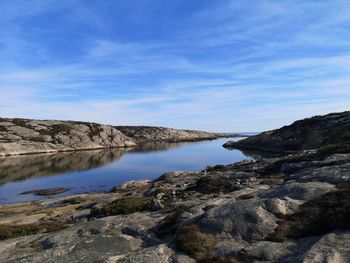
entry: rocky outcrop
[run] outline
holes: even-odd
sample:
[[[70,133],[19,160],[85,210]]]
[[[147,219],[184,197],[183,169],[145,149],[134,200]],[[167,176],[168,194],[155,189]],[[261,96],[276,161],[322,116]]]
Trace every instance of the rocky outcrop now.
[[[147,142],[159,141],[166,142],[176,142],[212,139],[220,137],[232,137],[232,134],[221,134],[195,131],[156,127],[136,126],[114,126],[83,122],[69,121],[43,120],[13,119],[0,118],[0,156],[41,153],[52,153],[68,151],[99,149],[122,147],[133,147],[142,143]],[[151,148],[155,145],[149,145]]]
[[[118,130],[111,126],[90,123],[67,121],[43,121],[19,119],[0,119],[0,156],[33,153],[50,153],[57,152],[107,148],[136,146],[136,142],[123,134]]]
[[[323,116],[318,116],[294,122],[293,124],[274,130],[262,133],[237,142],[227,142],[223,147],[230,148],[252,149],[276,152],[283,152],[316,149],[322,147],[339,145],[350,144],[350,112],[345,112],[341,113],[334,113]]]
[[[116,126],[116,128],[122,132],[122,133],[138,142],[163,141],[174,142],[193,141],[211,139],[215,139],[221,137],[230,137],[239,136],[234,134],[216,133],[212,133],[200,131],[188,130],[184,130],[169,128],[160,127],[140,126]]]

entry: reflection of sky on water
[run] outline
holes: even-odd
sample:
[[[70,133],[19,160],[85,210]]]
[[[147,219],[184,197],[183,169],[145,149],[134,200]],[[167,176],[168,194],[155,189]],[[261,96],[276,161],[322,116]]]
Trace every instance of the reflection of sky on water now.
[[[60,195],[64,195],[78,193],[107,191],[117,184],[130,180],[147,178],[152,179],[156,178],[165,172],[178,170],[191,171],[198,171],[203,169],[208,165],[227,164],[249,158],[239,151],[235,150],[229,151],[221,146],[228,139],[218,139],[218,140],[189,143],[174,145],[162,145],[162,151],[150,151],[149,147],[145,152],[140,151],[136,152],[132,151],[120,154],[116,154],[117,157],[111,157],[105,158],[106,153],[94,153],[101,155],[100,166],[96,165],[92,166],[88,163],[83,163],[91,161],[92,157],[88,155],[88,158],[77,158],[88,153],[76,153],[73,155],[67,155],[63,158],[75,158],[79,159],[79,163],[72,161],[71,166],[65,166],[66,172],[51,174],[48,169],[47,175],[41,170],[40,177],[36,178],[31,173],[31,178],[25,179],[21,181],[10,181],[0,186],[0,203],[10,203],[43,198],[30,195],[19,195],[19,193],[29,190],[36,189],[44,189],[56,187],[65,187],[71,190]],[[36,159],[35,165],[41,165]],[[97,158],[93,155],[95,164]],[[86,167],[96,167],[86,169]],[[169,149],[164,151],[165,148]]]

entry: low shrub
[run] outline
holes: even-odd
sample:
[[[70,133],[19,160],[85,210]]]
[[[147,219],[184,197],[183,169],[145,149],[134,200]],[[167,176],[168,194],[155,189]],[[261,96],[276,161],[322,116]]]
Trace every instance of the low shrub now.
[[[186,190],[194,190],[194,191],[206,194],[213,193],[221,193],[219,192],[226,193],[231,192],[240,189],[235,183],[232,179],[226,178],[220,178],[202,177],[192,186],[191,186]]]
[[[129,196],[131,197],[123,197],[103,206],[99,209],[93,210],[91,213],[92,216],[108,216],[122,214],[130,214],[130,213],[146,211],[150,209],[151,200],[153,200],[149,197],[135,197]]]
[[[205,233],[200,227],[194,224],[189,224],[191,225],[186,225],[179,229],[176,235],[175,241],[177,248],[183,251],[196,259],[200,262],[209,262],[205,260],[211,257],[211,252],[215,244],[215,239],[213,235]]]
[[[64,224],[59,222],[45,222],[43,223],[37,224],[15,225],[0,225],[0,240],[3,240],[17,237],[29,235],[46,232],[51,232],[60,230],[66,227],[65,226]]]
[[[276,241],[283,241],[287,238],[297,238],[315,235],[322,235],[338,229],[342,230],[346,230],[350,229],[350,189],[337,191],[328,193],[318,198],[305,202],[295,214],[285,217],[284,219],[272,234],[267,237],[267,240]]]

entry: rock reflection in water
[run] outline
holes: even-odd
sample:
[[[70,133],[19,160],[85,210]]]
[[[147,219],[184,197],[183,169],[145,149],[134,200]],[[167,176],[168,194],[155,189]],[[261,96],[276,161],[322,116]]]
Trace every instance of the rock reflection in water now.
[[[66,152],[55,154],[42,154],[4,157],[0,158],[0,184],[4,184],[10,182],[60,174],[67,172],[82,171],[103,166],[119,159],[127,152],[150,152],[165,151],[170,149],[179,147],[187,143],[173,143],[151,142],[131,148],[119,148],[100,150],[83,151],[73,152]]]
[[[227,164],[243,160],[251,159],[239,151],[229,151],[221,146],[227,139],[223,138],[217,140],[197,142],[173,143],[158,142],[148,143],[132,148],[119,148],[104,150],[69,152],[62,153],[5,157],[0,159],[0,204],[39,200],[49,198],[35,195],[23,195],[19,193],[40,189],[63,188],[70,190],[54,197],[74,194],[104,192],[108,191],[114,186],[129,180],[146,179],[155,179],[165,172],[178,170],[189,171],[199,171],[208,165]]]

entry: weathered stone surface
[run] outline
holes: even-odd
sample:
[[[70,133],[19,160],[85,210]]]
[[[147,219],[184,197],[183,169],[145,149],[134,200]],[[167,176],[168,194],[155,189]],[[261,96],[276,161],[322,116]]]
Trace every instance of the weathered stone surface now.
[[[340,165],[324,166],[316,168],[311,168],[303,170],[292,175],[292,179],[317,181],[326,182],[337,184],[342,183],[350,183],[350,163],[345,163]]]
[[[322,195],[330,191],[335,190],[335,186],[332,184],[320,182],[299,183],[297,182],[288,182],[280,187],[260,194],[260,197],[267,198],[289,198],[301,200],[308,200],[313,199]]]
[[[277,225],[277,218],[267,210],[263,201],[257,200],[245,200],[233,202],[233,200],[221,205],[208,210],[197,222],[201,227],[209,232],[219,235],[230,235],[235,239],[242,239],[249,242],[263,240],[268,234],[272,232]]]
[[[143,214],[135,214],[127,218],[122,216],[110,217],[86,223],[81,223],[67,229],[55,233],[34,235],[12,239],[1,242],[0,251],[0,262],[7,262],[81,262],[111,262],[120,262],[118,261],[111,261],[113,256],[127,259],[130,255],[128,252],[142,250],[144,245],[146,245],[145,241],[123,233],[122,229],[129,225],[137,224],[149,228],[158,220]],[[157,249],[149,249],[133,256],[135,259],[140,258],[143,253],[146,259],[149,252],[149,261],[138,261],[141,262],[164,262],[161,260],[172,255],[172,251],[165,246],[161,246]],[[123,262],[138,262],[136,261],[120,261]]]
[[[124,183],[120,184],[116,186],[111,189],[111,192],[124,191],[132,191],[143,190],[147,190],[150,186],[152,181],[144,179],[139,179],[141,180],[134,180],[128,181]]]
[[[224,146],[228,148],[234,147],[250,149],[256,149],[261,150],[282,152],[314,149],[330,145],[341,145],[350,143],[350,111],[340,113],[334,113],[323,116],[318,116],[311,118],[294,122],[294,123],[276,130],[265,132],[238,142],[227,142]]]
[[[91,123],[84,123],[68,121],[40,121],[20,119],[5,119],[7,124],[12,123],[13,125],[3,126],[1,133],[3,138],[0,144],[0,155],[11,155],[33,153],[42,153],[91,149],[118,147],[128,147],[137,145],[134,140],[127,137],[114,127],[110,126]]]
[[[214,139],[220,137],[233,137],[239,135],[231,134],[211,133],[202,131],[184,130],[160,127],[140,126],[116,126],[116,128],[122,132],[122,133],[138,142],[142,142],[157,141],[159,140],[164,141],[170,141],[174,142],[179,141],[193,141],[207,139]]]
[[[143,249],[133,253],[130,253],[120,258],[116,258],[116,260],[111,259],[110,258],[108,262],[129,263],[158,263],[162,262],[167,263],[172,263],[172,257],[174,253],[170,248],[165,245],[161,245],[155,246]]]
[[[300,257],[303,263],[319,263],[323,262],[330,263],[342,263],[349,262],[350,256],[350,232],[334,232],[336,233],[331,233],[324,236],[317,242],[304,254]]]
[[[40,153],[53,153],[57,152],[107,148],[120,147],[133,147],[141,143],[152,141],[186,141],[210,139],[214,139],[220,137],[232,137],[232,134],[221,134],[187,130],[182,130],[167,128],[137,126],[133,127],[129,126],[119,126],[117,127],[93,123],[68,121],[45,120],[11,119],[0,119],[1,126],[0,133],[0,156]]]
[[[281,243],[265,241],[261,241],[254,243],[245,247],[242,252],[244,251],[244,254],[262,261],[276,262],[277,261],[291,253],[296,246],[296,244],[292,242],[287,242]]]

